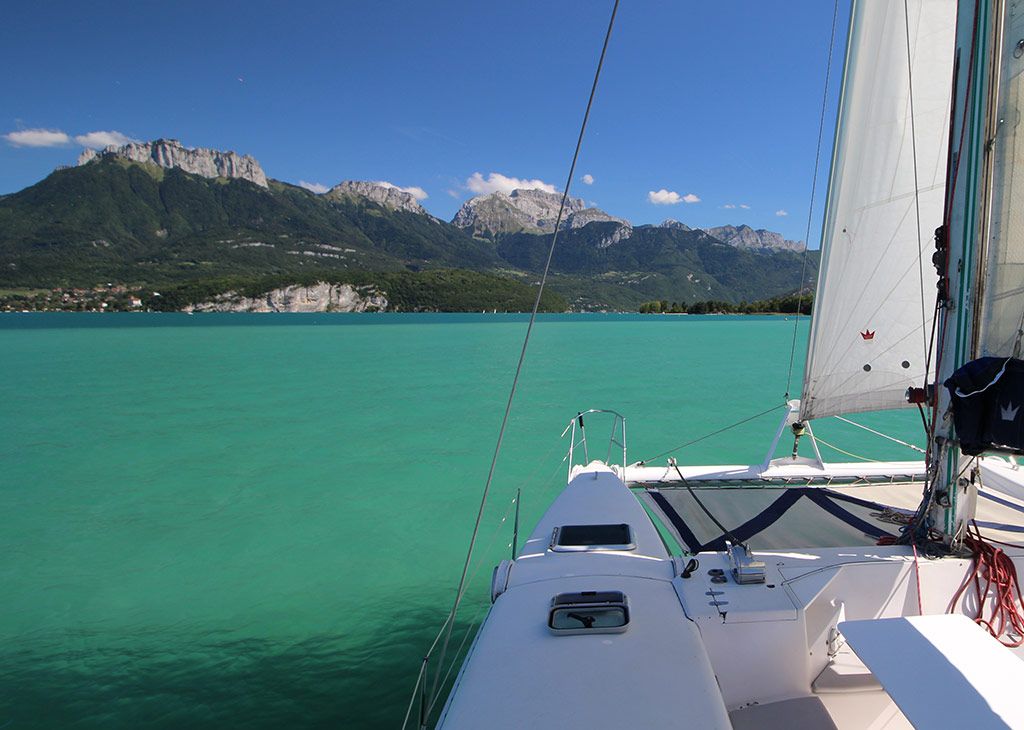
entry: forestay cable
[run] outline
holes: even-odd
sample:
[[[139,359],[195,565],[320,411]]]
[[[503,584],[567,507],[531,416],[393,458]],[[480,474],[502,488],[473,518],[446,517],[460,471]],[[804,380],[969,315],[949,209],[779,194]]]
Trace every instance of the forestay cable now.
[[[795,313],[785,395],[784,400],[789,401],[802,303],[808,256],[810,232],[813,218],[814,205],[820,160],[821,147],[826,113],[838,11],[839,0],[835,0],[834,5],[826,70],[816,147],[811,189],[804,243],[804,248],[801,272],[797,295],[797,307]]]
[[[643,466],[650,462],[675,452],[704,440],[725,432],[777,410],[782,406],[774,405],[773,406],[761,412],[718,429],[651,457],[635,462],[635,466]]]
[[[568,201],[570,189],[603,65],[616,17],[619,0],[614,0],[612,10],[597,66],[557,216],[545,265],[522,346],[495,447],[464,565],[450,614],[450,618],[441,649],[430,694],[432,704],[438,690],[445,657],[454,625],[454,617],[461,601],[477,537],[504,437],[519,379],[525,359],[529,341],[539,308],[552,260],[565,208]]]

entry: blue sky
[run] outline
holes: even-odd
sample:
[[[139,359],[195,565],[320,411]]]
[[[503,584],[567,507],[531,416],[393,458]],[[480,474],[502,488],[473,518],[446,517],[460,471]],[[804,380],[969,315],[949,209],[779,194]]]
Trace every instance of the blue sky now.
[[[83,146],[104,140],[94,132],[114,132],[133,139],[178,138],[185,144],[235,150],[255,156],[271,178],[330,186],[344,179],[383,180],[424,191],[423,206],[446,220],[474,193],[513,185],[506,177],[562,188],[611,5],[607,0],[298,2],[174,2],[16,3],[5,9],[0,46],[0,194],[16,191],[43,178],[57,165],[73,163]],[[695,226],[745,223],[804,237],[832,9],[828,0],[744,1],[623,0],[572,193],[639,224],[675,218]],[[841,0],[824,161],[829,155],[849,0]],[[65,134],[47,137],[35,129]],[[816,209],[813,246],[820,216]]]

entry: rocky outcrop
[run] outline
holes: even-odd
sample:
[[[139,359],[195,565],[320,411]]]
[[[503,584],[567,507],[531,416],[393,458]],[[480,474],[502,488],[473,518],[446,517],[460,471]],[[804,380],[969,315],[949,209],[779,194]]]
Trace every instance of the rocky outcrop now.
[[[473,235],[487,237],[515,232],[546,233],[554,230],[562,195],[538,190],[527,190],[517,189],[510,193],[498,192],[472,198],[464,204],[456,214],[452,223],[458,227],[472,229]],[[569,198],[564,216],[583,210],[586,206],[581,199]]]
[[[161,139],[151,142],[133,142],[120,146],[111,145],[100,151],[86,149],[79,157],[78,164],[83,165],[103,156],[114,156],[138,162],[152,163],[164,168],[178,168],[186,172],[209,178],[243,179],[265,188],[268,187],[267,178],[259,163],[251,156],[238,154],[232,151],[222,151],[203,148],[186,148],[179,141],[171,139]]]
[[[343,181],[324,193],[325,197],[338,199],[347,198],[360,198],[367,199],[383,207],[393,210],[405,211],[425,215],[429,215],[412,194],[392,185],[378,182],[360,181]]]
[[[549,233],[554,230],[562,200],[562,194],[533,189],[518,189],[508,193],[498,192],[472,198],[461,207],[451,222],[456,226],[472,230],[473,235],[492,238],[497,235],[520,232],[535,233]],[[592,222],[614,222],[619,224],[617,241],[630,235],[632,227],[629,221],[613,216],[597,208],[587,208],[583,200],[571,197],[567,199],[561,227],[565,229],[581,228]]]
[[[320,282],[309,286],[294,285],[273,290],[257,297],[245,297],[233,291],[218,295],[211,300],[187,306],[183,311],[192,312],[359,312],[386,311],[389,303],[384,293],[372,286],[355,287],[347,284],[333,284]]]
[[[567,227],[570,229],[581,228],[592,222],[615,222],[627,227],[632,231],[632,226],[629,221],[613,216],[598,208],[586,208],[581,210],[575,211],[569,214],[567,221]]]
[[[598,244],[598,248],[606,248],[629,238],[633,232],[633,226],[628,222],[624,222],[616,227],[612,232],[602,238]]]
[[[746,225],[735,226],[728,225],[704,229],[713,237],[737,248],[747,249],[757,251],[789,251],[802,252],[805,247],[805,243],[785,239],[781,234],[763,229],[755,230]]]
[[[560,193],[518,189],[508,193],[498,192],[473,198],[464,203],[451,222],[455,225],[470,230],[474,236],[492,239],[501,235],[521,232],[538,234],[553,232],[562,197]],[[763,229],[755,230],[746,225],[736,226],[727,225],[703,230],[695,229],[677,220],[667,219],[656,227],[686,232],[694,231],[734,247],[764,253],[779,251],[804,251],[804,243],[785,239],[781,234]],[[604,248],[630,238],[633,233],[633,225],[627,220],[613,216],[595,207],[588,208],[581,199],[569,197],[564,215],[563,229],[578,229],[595,222],[620,224],[599,240],[598,247]]]

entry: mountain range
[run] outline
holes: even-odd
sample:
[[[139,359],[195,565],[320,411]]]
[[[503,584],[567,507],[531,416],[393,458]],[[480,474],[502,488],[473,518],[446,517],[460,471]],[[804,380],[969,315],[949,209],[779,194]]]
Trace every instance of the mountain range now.
[[[534,284],[544,265],[562,197],[560,193],[523,189],[480,196],[468,200],[449,223],[431,216],[409,192],[383,182],[345,181],[320,194],[268,177],[254,158],[230,152],[185,147],[175,140],[158,140],[84,153],[77,166],[59,169],[35,185],[0,198],[0,288],[86,287],[110,281],[153,288],[222,280],[307,279],[321,272],[325,280],[347,272],[413,272],[436,269],[463,269]],[[575,309],[634,309],[645,300],[749,302],[789,293],[798,289],[804,245],[770,231],[730,226],[699,230],[670,219],[659,225],[636,225],[571,197],[563,213],[550,284]],[[808,252],[809,286],[817,268],[817,251]]]

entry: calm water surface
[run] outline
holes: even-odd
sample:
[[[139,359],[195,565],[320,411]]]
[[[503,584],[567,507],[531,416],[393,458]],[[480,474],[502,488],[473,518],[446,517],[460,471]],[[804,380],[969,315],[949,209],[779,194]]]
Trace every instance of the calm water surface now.
[[[394,728],[400,724],[421,657],[450,605],[526,324],[525,317],[473,315],[106,315],[0,314],[0,586],[0,728]],[[779,317],[653,317],[580,315],[542,317],[534,334],[484,527],[479,560],[464,614],[467,622],[484,608],[491,566],[508,553],[511,497],[521,486],[524,529],[528,531],[565,479],[561,429],[577,409],[611,407],[628,416],[630,460],[648,457],[782,401],[794,324]],[[760,461],[778,422],[772,414],[679,453],[681,463]],[[814,426],[824,439],[877,458],[909,458],[909,451],[843,425],[826,421]],[[913,413],[860,419],[915,442],[920,440]],[[794,388],[798,393],[807,328],[801,323]]]

